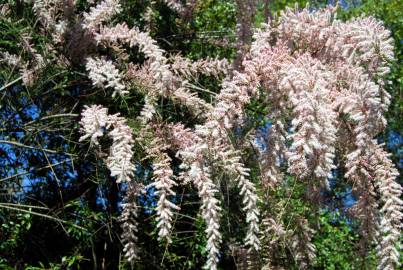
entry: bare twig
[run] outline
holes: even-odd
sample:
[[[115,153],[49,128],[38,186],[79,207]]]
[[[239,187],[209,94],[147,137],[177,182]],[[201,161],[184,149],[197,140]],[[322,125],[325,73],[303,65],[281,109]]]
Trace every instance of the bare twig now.
[[[69,117],[76,117],[80,115],[78,114],[66,113],[64,114],[60,114],[45,116],[39,119],[34,120],[24,124],[24,126],[27,126],[34,123],[45,120],[50,119],[56,118]]]
[[[32,173],[33,172],[27,171],[29,172],[23,172],[16,174],[0,179],[0,183],[1,182],[16,178],[17,177],[25,175]],[[75,158],[70,158],[72,159],[65,160],[57,163],[53,163],[53,164],[42,167],[35,170],[35,172],[45,169],[50,168],[50,166],[56,166],[61,164],[66,163],[73,160]]]
[[[5,144],[9,144],[15,146],[29,149],[34,150],[42,151],[42,150],[48,153],[56,154],[59,153],[65,154],[71,156],[77,156],[76,154],[68,153],[60,151],[53,150],[47,149],[42,149],[37,147],[31,146],[16,142],[5,140],[0,140],[0,144],[4,143]]]
[[[67,221],[61,219],[48,215],[36,212],[29,210],[22,209],[18,207],[14,207],[18,205],[16,205],[13,207],[8,204],[0,203],[0,208],[4,208],[6,209],[18,211],[34,215],[49,219],[61,223],[67,224],[74,227],[82,230],[86,230],[85,228]]]
[[[12,85],[20,81],[21,79],[22,81],[22,77],[20,77],[8,83],[0,88],[0,92]]]

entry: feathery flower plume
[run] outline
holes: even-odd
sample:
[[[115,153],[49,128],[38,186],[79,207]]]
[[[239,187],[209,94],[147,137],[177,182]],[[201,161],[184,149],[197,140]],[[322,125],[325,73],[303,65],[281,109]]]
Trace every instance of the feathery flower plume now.
[[[240,189],[240,195],[244,197],[242,202],[244,206],[243,209],[246,213],[246,221],[248,224],[248,230],[247,234],[245,238],[245,244],[250,247],[257,251],[260,249],[260,241],[258,237],[259,231],[259,210],[257,206],[258,197],[257,197],[255,185],[246,178],[250,176],[248,170],[242,166],[238,166],[239,174],[238,185]]]
[[[158,47],[155,40],[152,39],[148,33],[142,32],[136,27],[130,29],[126,24],[118,24],[113,27],[102,27],[99,33],[95,34],[95,38],[99,43],[118,42],[129,44],[130,47],[139,46],[140,51],[144,53],[147,58],[150,59],[150,69],[157,84],[156,88],[162,88],[162,92],[171,84],[172,78],[172,73],[169,69],[169,65],[167,63],[167,58],[163,55],[164,51]]]
[[[140,113],[140,120],[141,120],[143,124],[145,124],[151,120],[156,112],[156,108],[155,110],[156,105],[156,101],[155,97],[150,95],[146,95],[145,98],[145,103]]]
[[[208,226],[205,231],[207,235],[207,244],[206,249],[208,253],[205,269],[216,270],[219,259],[218,257],[220,248],[221,238],[221,234],[219,231],[219,214],[221,210],[219,202],[215,197],[215,195],[218,191],[211,179],[208,167],[199,164],[196,162],[190,165],[189,176],[192,181],[198,190],[199,197],[202,199],[202,216]]]
[[[403,201],[401,200],[402,188],[395,180],[398,176],[398,172],[389,158],[389,154],[384,151],[381,146],[374,141],[374,153],[373,160],[375,183],[381,195],[382,206],[380,210],[381,214],[380,229],[381,240],[377,248],[378,257],[380,261],[377,269],[393,269],[400,267],[399,254],[399,250],[400,244],[399,239],[401,235],[403,212]]]
[[[281,161],[286,161],[286,130],[281,118],[285,116],[290,106],[288,103],[288,94],[279,86],[283,76],[281,72],[284,66],[288,64],[291,58],[288,49],[284,43],[280,43],[273,47],[270,46],[269,42],[272,31],[267,24],[263,30],[258,31],[254,36],[255,40],[252,44],[251,51],[251,59],[244,62],[245,69],[246,71],[253,66],[260,81],[260,86],[267,96],[267,98],[271,105],[267,117],[272,124],[268,133],[264,134],[258,132],[257,134],[265,144],[258,147],[258,151],[260,155],[262,184],[269,188],[274,188],[280,183],[283,177],[280,169]]]
[[[336,19],[336,8],[329,6],[327,8],[311,12],[307,7],[301,11],[296,8],[292,9],[288,8],[281,13],[279,31],[280,36],[284,41],[292,40],[296,46],[296,49],[301,52],[305,51],[316,54],[319,60],[326,61],[340,59],[349,63],[364,67],[372,79],[376,75],[383,76],[389,73],[388,62],[394,59],[393,48],[393,41],[390,37],[390,32],[385,28],[381,22],[372,17],[360,18],[353,19],[346,22],[342,22]]]
[[[111,172],[111,176],[116,178],[116,183],[125,182],[129,182],[133,178],[134,174],[134,165],[131,161],[133,154],[133,149],[134,142],[131,128],[126,124],[126,119],[125,119],[117,114],[109,116],[109,123],[113,129],[107,134],[112,138],[112,144],[110,148],[110,152],[108,157],[106,161],[107,166]]]
[[[328,184],[327,179],[331,172],[331,169],[335,168],[333,161],[335,154],[334,144],[336,140],[336,115],[331,106],[330,93],[330,85],[332,81],[331,73],[327,72],[319,62],[304,54],[293,64],[286,66],[284,71],[285,75],[281,84],[282,88],[289,93],[295,116],[292,121],[292,125],[294,132],[289,136],[293,140],[288,157],[289,166],[288,171],[297,176],[303,178],[308,177],[312,174],[315,178],[319,179],[321,186],[328,188]]]
[[[218,77],[223,74],[227,74],[229,67],[229,62],[225,59],[212,59],[208,58],[195,61],[190,61],[192,60],[179,56],[181,55],[175,55],[168,60],[172,62],[171,67],[175,75],[186,78],[196,77],[200,74]]]
[[[215,198],[215,195],[218,191],[210,175],[210,169],[205,163],[205,153],[207,145],[202,143],[201,139],[198,135],[183,127],[183,125],[176,125],[167,127],[168,138],[172,142],[172,146],[180,148],[177,154],[182,160],[181,168],[187,171],[183,176],[188,181],[193,183],[197,189],[202,202],[201,211],[202,209],[202,216],[206,223],[207,227],[205,231],[207,236],[207,244],[206,249],[208,253],[207,257],[207,261],[204,267],[206,269],[217,269],[219,250],[220,250],[221,238],[219,219],[221,208],[219,205],[219,200]]]
[[[112,61],[99,58],[87,57],[86,68],[89,73],[89,77],[92,81],[94,86],[103,88],[108,87],[115,89],[111,97],[115,97],[118,93],[121,97],[128,93],[124,85],[121,81],[122,81],[122,77],[118,70],[112,62]]]
[[[175,209],[177,212],[180,208],[170,201],[169,202],[169,197],[177,195],[172,189],[176,184],[171,166],[171,159],[165,152],[169,146],[164,143],[163,138],[158,137],[158,131],[154,132],[157,136],[153,138],[146,150],[149,158],[153,159],[153,178],[154,182],[152,185],[158,190],[154,193],[159,197],[156,210],[157,212],[157,227],[159,231],[158,236],[160,240],[164,239],[170,243],[171,241],[170,234],[171,236],[172,222]]]
[[[127,44],[131,47],[138,46],[140,51],[147,57],[147,70],[151,76],[153,92],[153,97],[157,94],[164,97],[169,97],[192,110],[194,109],[196,115],[200,113],[200,107],[205,108],[206,104],[203,100],[199,98],[194,94],[189,93],[185,88],[186,82],[183,82],[182,79],[174,75],[168,62],[168,60],[164,55],[164,51],[158,47],[155,40],[152,39],[148,33],[142,32],[136,27],[130,29],[126,24],[119,24],[113,27],[103,27],[98,34],[95,35],[95,39],[100,43],[107,45],[110,43],[123,43]],[[147,112],[151,112],[147,107]]]
[[[196,126],[195,133],[201,138],[201,142],[194,148],[206,148],[207,152],[201,153],[205,156],[208,152],[216,164],[220,164],[231,178],[233,177],[238,183],[240,189],[240,193],[243,198],[243,209],[247,215],[246,220],[248,224],[248,231],[244,241],[252,248],[259,250],[259,240],[257,236],[259,230],[258,226],[259,216],[259,211],[257,207],[257,202],[258,200],[254,184],[247,179],[249,176],[249,171],[240,161],[240,157],[233,147],[231,143],[226,136],[226,131],[220,126],[216,120],[209,120],[202,126]]]
[[[37,1],[33,1],[33,6],[32,8],[34,12],[38,17],[43,25],[47,28],[51,28],[55,26],[56,22],[56,14],[57,12],[61,7],[60,3],[64,1],[56,0],[35,0]]]
[[[249,180],[249,171],[242,162],[240,151],[236,151],[229,135],[234,127],[241,127],[247,120],[245,111],[248,104],[255,98],[267,97],[267,118],[273,125],[268,138],[264,138],[267,147],[261,151],[262,181],[269,187],[275,187],[282,179],[280,165],[288,163],[288,172],[307,183],[313,198],[320,195],[322,189],[328,187],[328,178],[334,166],[333,161],[336,149],[345,163],[346,177],[353,185],[353,194],[359,199],[353,209],[361,223],[361,232],[365,249],[374,240],[377,233],[381,238],[378,245],[379,269],[392,269],[397,266],[399,221],[402,215],[401,188],[394,180],[396,172],[387,156],[373,139],[386,125],[384,114],[390,101],[381,78],[389,71],[388,62],[393,59],[393,48],[389,33],[382,24],[373,18],[361,18],[345,22],[336,19],[334,7],[312,11],[307,8],[302,10],[288,9],[281,14],[278,24],[266,25],[254,35],[255,41],[250,45],[250,21],[240,16],[238,21],[242,21],[238,47],[243,68],[227,77],[213,103],[206,102],[191,91],[191,85],[187,80],[197,79],[198,74],[218,76],[225,72],[227,68],[225,61],[207,59],[194,62],[178,56],[167,58],[166,53],[148,33],[120,24],[112,27],[102,26],[103,18],[99,19],[97,8],[91,10],[95,19],[88,21],[89,14],[85,14],[85,20],[98,44],[118,49],[121,44],[139,48],[140,53],[145,55],[146,61],[139,66],[130,65],[126,77],[145,92],[145,104],[141,117],[147,129],[147,122],[154,118],[158,97],[168,98],[189,108],[192,112],[202,115],[203,122],[192,129],[187,129],[182,125],[169,125],[161,131],[156,131],[151,140],[151,154],[155,162],[154,178],[159,200],[157,209],[159,237],[168,240],[172,224],[172,210],[178,208],[166,198],[174,194],[172,189],[175,184],[171,167],[171,160],[165,151],[169,147],[174,148],[182,162],[179,180],[195,184],[202,202],[202,216],[206,223],[208,259],[205,268],[217,269],[221,239],[219,217],[221,209],[216,195],[218,191],[215,181],[210,174],[213,166],[225,171],[229,177],[237,183],[243,200],[243,209],[246,213],[248,226],[245,242],[255,250],[259,249],[258,229],[259,215],[255,185]],[[91,124],[90,120],[82,122],[88,138],[95,142],[107,130],[113,127],[117,134],[111,132],[116,138],[114,156],[123,153],[129,153],[124,159],[115,161],[116,173],[124,171],[117,163],[130,164],[129,151],[118,142],[131,143],[124,128],[116,124],[118,116],[108,116],[106,123]],[[309,229],[307,221],[302,218],[298,222],[298,233],[293,236],[292,252],[303,268],[308,268],[314,258],[315,251],[311,241],[313,231]],[[89,73],[95,85],[113,87],[117,93],[125,90],[117,68],[110,68],[105,76],[102,71]],[[248,6],[247,13],[254,13],[254,0],[243,3],[239,1],[238,6]],[[107,20],[117,12],[114,8],[106,8]],[[381,195],[381,210],[378,209],[377,193]],[[291,146],[287,146],[286,138],[292,139]],[[111,3],[118,7],[118,1],[103,1]],[[178,0],[165,2],[179,4]],[[289,121],[292,127],[288,130]],[[94,70],[102,69],[98,66]]]
[[[264,23],[263,23],[260,28],[256,29],[253,34],[252,36],[253,40],[252,45],[251,43],[250,53],[252,56],[256,56],[258,54],[262,51],[262,49],[266,48],[270,49],[270,42],[269,44],[272,35],[273,30],[270,24]]]
[[[389,62],[394,59],[393,47],[393,40],[390,36],[390,31],[385,28],[381,22],[372,17],[368,17],[364,18],[357,18],[347,22],[338,24],[336,42],[327,44],[333,48],[335,54],[341,54],[345,59],[351,63],[364,67],[372,79],[374,76],[384,76],[388,74],[390,70],[388,61]]]
[[[0,15],[3,16],[9,15],[10,11],[10,5],[8,4],[0,4]]]
[[[186,20],[190,19],[197,5],[199,0],[186,0],[186,4],[182,4],[180,0],[164,0],[165,4],[179,15],[182,19]]]
[[[244,73],[235,72],[232,80],[227,79],[223,82],[221,91],[217,98],[217,102],[215,106],[208,115],[208,119],[203,126],[196,126],[195,132],[202,140],[201,146],[207,144],[207,148],[215,160],[219,162],[238,183],[243,197],[244,210],[247,214],[248,232],[246,236],[245,241],[248,245],[258,251],[260,245],[258,237],[259,228],[257,227],[259,212],[256,204],[258,199],[257,198],[254,185],[247,179],[249,172],[240,161],[240,158],[228,139],[226,129],[230,129],[240,120],[236,117],[244,115],[244,108],[250,101],[250,96],[256,96],[259,83],[259,79],[258,75],[263,67],[263,62],[253,59],[249,61],[244,61]],[[278,54],[279,59],[283,58],[285,54]],[[257,59],[262,55],[259,54]]]
[[[83,112],[81,113],[81,117],[80,124],[82,128],[82,132],[84,135],[80,137],[79,141],[82,141],[88,138],[90,138],[92,144],[99,145],[98,138],[103,136],[105,132],[107,125],[109,125],[109,117],[106,109],[100,105],[94,105],[90,106],[85,106]]]
[[[183,14],[185,12],[185,8],[182,4],[181,1],[177,0],[164,0],[165,4],[170,8],[179,14]]]
[[[131,263],[139,259],[139,249],[137,245],[138,237],[137,239],[138,223],[136,219],[138,214],[138,207],[136,203],[137,195],[139,191],[138,190],[134,183],[129,183],[126,192],[124,201],[122,214],[119,218],[121,225],[122,232],[121,236],[124,246],[123,251],[128,262]]]
[[[287,7],[283,12],[282,10],[279,20],[279,25],[277,30],[281,39],[285,41],[293,41],[296,50],[301,51],[303,50],[312,53],[316,53],[324,49],[329,39],[333,38],[334,31],[333,26],[336,9],[330,5],[326,8],[310,12],[309,7],[299,10],[297,6],[293,8]]]
[[[20,68],[23,65],[21,57],[18,56],[14,54],[10,54],[10,53],[6,51],[7,52],[1,52],[0,54],[2,61],[6,62],[9,66]]]
[[[46,31],[51,33],[54,43],[61,43],[63,40],[63,36],[67,29],[68,20],[69,14],[73,13],[75,8],[75,0],[66,0],[62,1],[58,0],[37,0],[33,1],[33,5],[32,9],[39,19],[40,22],[46,30]]]
[[[273,189],[277,187],[281,182],[283,176],[280,170],[281,162],[283,160],[285,160],[286,143],[284,124],[278,119],[270,128],[268,132],[258,132],[261,134],[258,134],[259,141],[263,141],[265,148],[262,147],[262,145],[255,145],[260,155],[259,159],[261,164],[261,180],[263,185],[268,189]],[[255,137],[253,143],[257,144],[256,143],[256,139]]]
[[[128,186],[125,196],[125,201],[122,213],[119,219],[121,223],[122,233],[121,237],[124,244],[124,250],[125,256],[131,264],[138,258],[137,235],[137,220],[136,222],[138,208],[136,202],[136,198],[139,191],[138,185],[132,181],[134,177],[134,172],[135,166],[131,161],[133,154],[132,150],[134,142],[131,128],[126,124],[126,120],[117,114],[113,115],[108,115],[107,109],[99,105],[85,106],[81,115],[82,117],[80,122],[84,135],[79,138],[80,142],[91,137],[91,143],[95,145],[99,145],[98,138],[102,136],[106,133],[112,138],[112,144],[110,147],[109,155],[106,159],[106,164],[110,172],[112,177],[116,177],[116,183],[126,182]]]
[[[254,85],[250,86],[247,82],[254,80],[247,76],[251,74],[246,74],[236,73],[234,78],[235,82],[225,81],[223,84],[223,89],[221,93],[217,98],[218,102],[211,112],[208,116],[208,121],[202,126],[196,126],[195,132],[202,140],[199,147],[206,145],[213,158],[226,169],[231,176],[235,177],[241,190],[241,194],[243,198],[244,209],[247,214],[248,232],[245,239],[246,243],[255,249],[259,249],[259,241],[257,234],[259,229],[257,225],[259,212],[257,208],[257,198],[254,185],[247,179],[249,172],[240,161],[238,154],[233,148],[227,137],[227,132],[224,128],[231,128],[238,112],[242,116],[244,105],[249,102],[249,96],[247,91],[249,87],[253,89]]]
[[[379,229],[383,230],[383,224],[382,216],[380,222],[379,217],[377,193],[382,193],[379,182],[372,180],[379,178],[376,174],[375,168],[381,166],[382,162],[388,164],[387,158],[377,158],[383,161],[376,161],[377,153],[381,151],[377,143],[373,139],[386,125],[386,121],[382,113],[386,110],[386,104],[382,102],[381,96],[382,90],[379,85],[375,84],[365,72],[364,67],[355,67],[350,64],[344,64],[342,69],[334,73],[338,76],[338,81],[345,81],[349,83],[348,89],[342,88],[340,94],[335,103],[337,109],[350,116],[346,121],[349,128],[347,131],[348,136],[354,136],[353,144],[349,146],[346,155],[346,166],[347,171],[345,177],[353,183],[353,194],[358,198],[357,202],[352,208],[354,215],[361,221],[360,233],[363,237],[360,244],[361,250],[365,256],[372,242],[376,239],[377,235],[381,236],[380,243],[389,243],[389,245],[378,244],[378,255],[380,258],[379,268],[383,269],[383,265],[388,265],[392,270],[396,260],[390,258],[397,241],[393,237],[389,237],[389,232],[380,234]],[[385,177],[390,184],[393,181],[394,167],[386,165],[389,171],[389,177]],[[401,211],[401,207],[396,207],[396,212]],[[395,182],[396,187],[400,186]]]
[[[131,128],[126,124],[126,120],[117,114],[108,116],[107,109],[99,105],[93,105],[89,107],[87,105],[82,113],[82,118],[80,122],[84,135],[80,137],[80,142],[91,137],[91,142],[95,145],[99,145],[98,138],[102,136],[107,132],[112,139],[112,143],[109,154],[106,160],[107,166],[111,173],[111,177],[116,177],[116,183],[125,182],[129,182],[134,175],[134,165],[131,161],[133,154],[132,148],[134,143]]]
[[[87,12],[83,14],[84,19],[83,22],[83,28],[91,31],[95,31],[102,23],[109,20],[115,15],[121,12],[121,6],[118,0],[105,0],[101,2],[96,6],[90,8],[90,12],[88,14]]]

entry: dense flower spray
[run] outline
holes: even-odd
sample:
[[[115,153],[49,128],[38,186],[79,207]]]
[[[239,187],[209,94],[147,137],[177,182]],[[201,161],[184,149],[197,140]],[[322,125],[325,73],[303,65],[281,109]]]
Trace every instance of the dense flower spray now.
[[[137,235],[137,219],[138,207],[136,203],[138,193],[140,192],[140,184],[134,181],[134,174],[135,166],[132,162],[134,141],[131,128],[126,124],[126,120],[118,115],[109,115],[107,109],[99,105],[94,105],[90,106],[86,106],[82,113],[82,118],[80,122],[82,127],[81,131],[85,134],[79,138],[81,142],[89,138],[92,146],[99,146],[98,139],[107,134],[112,139],[112,143],[110,147],[109,152],[105,161],[112,177],[116,177],[116,182],[119,183],[123,182],[127,185],[122,214],[120,218],[121,225],[123,232],[121,236],[124,244],[124,252],[128,261],[132,263],[138,258]]]
[[[90,106],[86,106],[82,113],[82,118],[80,123],[82,127],[82,131],[84,135],[80,137],[80,142],[90,137],[92,145],[99,145],[98,138],[104,136],[105,132],[112,139],[112,143],[110,147],[108,156],[106,160],[106,164],[110,171],[112,177],[116,177],[118,183],[123,182],[129,182],[133,178],[134,170],[134,165],[131,160],[133,155],[133,149],[134,141],[132,137],[132,130],[126,123],[125,119],[117,114],[113,115],[109,115],[107,109],[99,105],[94,105]]]
[[[83,22],[83,26],[85,29],[89,29],[90,31],[94,31],[98,27],[104,22],[110,19],[121,11],[121,6],[119,2],[119,0],[105,0],[101,2],[96,6],[91,8],[89,12],[83,14],[84,19]]]
[[[102,88],[107,87],[111,87],[114,91],[111,97],[115,97],[117,93],[122,96],[128,93],[125,87],[121,81],[122,79],[118,69],[115,66],[110,60],[108,61],[104,59],[92,58],[91,57],[87,59],[86,68],[89,73],[89,77],[92,81],[94,86]]]
[[[177,151],[177,156],[183,160],[181,167],[184,171],[180,174],[181,180],[185,183],[192,183],[198,191],[198,195],[202,201],[201,214],[207,225],[205,230],[207,238],[207,245],[208,255],[206,265],[206,269],[217,269],[218,258],[220,249],[221,240],[220,225],[219,221],[221,209],[219,200],[216,198],[218,190],[216,185],[211,177],[209,162],[206,157],[207,145],[203,143],[203,139],[190,129],[186,129],[181,123],[174,125],[168,125],[163,128],[164,132],[164,138],[170,142],[171,147]]]
[[[139,249],[137,245],[137,225],[138,225],[137,221],[138,207],[136,202],[139,191],[139,186],[134,183],[129,183],[126,191],[124,204],[123,205],[123,210],[119,220],[121,224],[122,232],[121,238],[124,245],[123,251],[127,260],[132,264],[139,258]]]
[[[148,157],[153,160],[153,177],[154,183],[152,184],[156,189],[155,194],[159,197],[158,199],[156,211],[157,211],[157,227],[159,231],[158,235],[160,240],[164,239],[171,243],[170,235],[172,228],[172,222],[175,210],[180,210],[180,208],[169,200],[170,197],[173,197],[177,194],[173,191],[173,187],[177,185],[174,178],[174,174],[171,168],[171,159],[165,151],[169,148],[164,142],[163,139],[157,136],[151,140],[147,149]]]
[[[124,22],[112,24],[111,19],[123,9],[119,0],[104,0],[75,17],[93,46],[103,50],[88,50],[83,57],[89,80],[95,88],[112,88],[114,97],[130,96],[131,91],[139,91],[144,97],[144,106],[139,115],[140,130],[137,135],[148,133],[150,137],[144,141],[144,157],[152,162],[154,186],[158,200],[156,214],[159,239],[169,242],[175,214],[181,209],[170,200],[176,196],[175,189],[178,185],[191,184],[196,188],[201,201],[201,216],[205,222],[207,263],[205,269],[217,269],[221,248],[220,216],[222,211],[220,199],[220,184],[224,178],[239,191],[246,218],[247,230],[244,243],[251,252],[261,252],[260,227],[265,234],[275,231],[290,242],[290,251],[303,268],[308,268],[315,256],[315,249],[311,242],[313,232],[307,220],[299,217],[294,234],[289,233],[275,217],[267,217],[261,222],[257,189],[274,190],[283,183],[285,173],[306,184],[310,202],[319,203],[323,191],[330,188],[328,179],[335,168],[344,167],[345,179],[352,186],[357,202],[351,209],[361,226],[362,250],[368,252],[370,245],[377,240],[378,269],[396,269],[399,265],[399,238],[403,204],[400,198],[403,189],[394,181],[398,174],[388,155],[374,139],[386,126],[385,113],[390,102],[390,96],[385,90],[384,76],[389,73],[389,62],[393,60],[393,41],[382,23],[371,17],[361,17],[345,22],[336,19],[336,10],[332,7],[313,11],[309,9],[287,9],[277,18],[256,31],[251,42],[251,18],[238,18],[238,57],[234,64],[236,70],[224,59],[204,59],[192,61],[179,55],[170,55],[158,46],[150,33],[136,26],[130,27]],[[102,148],[101,137],[108,135],[112,142],[104,162],[117,182],[129,183],[122,214],[123,242],[127,259],[132,262],[139,258],[136,243],[136,195],[140,189],[134,180],[133,145],[133,131],[121,115],[109,115],[105,107],[94,105],[83,109],[81,123],[83,135],[79,141],[89,139],[92,147]],[[254,144],[259,153],[256,159],[259,163],[258,182],[244,160],[243,146],[235,145],[236,129],[242,129],[248,121],[247,110],[251,101],[267,97],[264,104],[271,127],[268,133],[254,132],[266,147]],[[53,35],[55,45],[65,38],[67,14],[61,15],[60,1],[37,1],[33,7],[43,27]],[[158,106],[160,98],[185,107],[195,116],[196,125],[188,129],[181,123],[167,123],[160,113],[163,108]],[[8,53],[1,53],[6,62],[19,68],[27,87],[34,79],[35,73],[44,63],[42,56],[35,51],[26,38],[26,45],[34,59],[31,63],[25,63],[17,57]],[[218,93],[207,92],[210,99],[203,98],[193,89],[201,74],[219,79],[225,76]],[[166,4],[181,16],[187,17],[187,7],[194,7],[198,1],[167,1]],[[127,51],[141,54],[145,61],[130,63]],[[171,153],[175,153],[181,164],[179,172],[174,172]],[[255,11],[255,0],[245,2],[251,17]],[[107,57],[101,53],[106,48],[116,53]],[[74,10],[74,4],[69,4],[69,10]],[[245,4],[238,0],[238,6]]]

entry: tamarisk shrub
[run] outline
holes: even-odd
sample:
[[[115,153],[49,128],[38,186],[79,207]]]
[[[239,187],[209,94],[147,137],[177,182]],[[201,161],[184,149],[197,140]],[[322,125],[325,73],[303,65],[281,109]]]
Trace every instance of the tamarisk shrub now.
[[[220,218],[222,211],[219,186],[222,175],[238,188],[246,218],[247,230],[244,242],[250,252],[263,252],[268,249],[261,247],[260,231],[288,237],[295,260],[305,270],[314,262],[315,248],[311,241],[314,231],[303,217],[298,220],[298,233],[289,233],[275,217],[268,217],[261,223],[258,191],[274,190],[284,183],[287,174],[306,185],[308,197],[311,203],[320,204],[322,191],[329,189],[329,179],[333,170],[342,168],[346,172],[342,181],[350,183],[357,201],[352,210],[359,223],[363,250],[368,251],[372,243],[377,243],[378,269],[395,269],[399,267],[399,240],[403,203],[401,199],[402,188],[395,180],[397,172],[384,149],[374,138],[387,126],[384,116],[390,102],[390,96],[385,90],[384,76],[389,73],[389,64],[393,59],[393,41],[388,30],[374,18],[358,18],[345,22],[336,19],[336,8],[330,7],[318,10],[302,9],[287,9],[276,18],[255,31],[251,45],[248,37],[252,21],[239,15],[238,56],[232,71],[227,59],[206,59],[192,61],[179,55],[172,55],[160,48],[150,33],[125,22],[112,23],[113,16],[122,11],[122,4],[117,0],[104,0],[82,12],[75,10],[75,1],[69,1],[68,9],[63,9],[63,1],[35,1],[33,8],[44,31],[52,34],[53,42],[49,48],[67,68],[71,64],[56,50],[66,36],[67,24],[79,25],[90,49],[82,51],[87,78],[93,87],[106,91],[110,88],[115,101],[137,91],[144,96],[144,106],[137,119],[141,127],[134,133],[123,116],[116,114],[110,115],[105,107],[98,105],[84,106],[81,121],[82,141],[90,138],[91,148],[102,147],[99,139],[107,134],[112,142],[104,162],[117,182],[128,183],[121,220],[123,229],[122,240],[127,260],[132,262],[139,258],[139,248],[136,243],[137,211],[136,197],[143,187],[134,179],[133,147],[137,142],[144,148],[144,157],[153,163],[153,178],[157,199],[156,217],[159,240],[170,243],[175,213],[181,209],[174,202],[174,187],[191,184],[195,187],[201,202],[201,216],[206,224],[207,254],[206,269],[217,269],[223,240],[220,230]],[[248,121],[246,111],[250,103],[263,97],[267,97],[267,118],[272,124],[269,134],[256,131],[253,143],[261,136],[266,147],[246,143],[247,137],[234,140],[234,130],[243,128]],[[187,127],[179,121],[170,124],[161,116],[164,108],[157,104],[161,97],[186,108],[195,117],[196,125]],[[43,63],[43,59],[33,51],[34,59],[29,65],[14,55],[4,52],[2,56],[8,64],[17,66],[25,76],[27,87]],[[200,74],[222,79],[220,93],[210,93],[209,99],[200,97],[191,82],[197,81]],[[259,172],[258,181],[254,181],[243,157],[246,147],[257,147]],[[187,5],[193,9],[198,1],[163,1],[181,16],[185,16]],[[179,172],[173,172],[171,158],[167,151],[174,152],[181,163]],[[130,60],[129,52],[138,54],[145,60],[134,63]],[[249,1],[249,16],[255,15],[255,1]],[[233,142],[242,140],[242,148]],[[336,155],[340,162],[335,164]]]
[[[336,166],[334,162],[336,151],[346,159],[346,180],[351,181],[358,201],[354,208],[355,215],[362,224],[362,236],[371,242],[378,233],[382,237],[378,249],[380,269],[392,269],[398,265],[398,253],[397,249],[402,203],[400,199],[401,187],[391,179],[397,174],[383,149],[372,139],[387,125],[383,115],[389,103],[389,95],[384,91],[382,78],[388,71],[388,61],[393,60],[393,46],[387,30],[373,18],[359,18],[344,23],[335,19],[335,8],[328,8],[312,12],[307,9],[301,11],[288,9],[275,21],[256,32],[249,54],[244,58],[242,71],[226,78],[222,84],[222,89],[209,109],[204,115],[204,124],[196,126],[192,131],[180,125],[164,127],[168,133],[163,136],[171,138],[178,155],[184,162],[182,168],[189,171],[180,175],[189,182],[193,182],[198,189],[203,202],[203,216],[207,223],[209,259],[205,267],[215,270],[218,259],[220,238],[218,214],[220,208],[215,197],[214,179],[211,179],[210,166],[219,167],[232,178],[238,181],[247,217],[249,228],[245,241],[252,249],[259,250],[259,214],[255,185],[248,180],[249,171],[241,162],[241,153],[237,152],[228,137],[228,131],[237,126],[242,126],[245,108],[252,98],[257,98],[263,91],[273,104],[269,109],[269,119],[275,123],[269,134],[267,150],[261,152],[259,161],[263,164],[262,183],[264,188],[275,188],[282,180],[279,165],[280,158],[288,162],[287,172],[301,181],[306,181],[311,200],[318,200],[321,190],[329,189],[328,179]],[[150,72],[158,85],[166,88],[172,98],[180,87],[172,87],[175,79],[180,73],[172,74],[168,68],[163,53],[150,38],[141,38],[141,32],[120,27],[118,31],[108,33],[105,27],[98,40],[118,41],[124,39],[128,42],[138,42],[151,59]],[[293,248],[297,259],[305,269],[314,260],[314,245],[309,245],[311,230],[306,223],[300,226],[304,240],[299,244],[294,241]],[[168,217],[166,222],[170,223],[172,213],[162,214],[158,205],[158,215]],[[377,194],[381,195],[381,203],[376,198]],[[162,181],[156,176],[156,185]],[[378,203],[385,205],[379,210]],[[188,102],[187,107],[196,107]],[[158,167],[161,163],[156,162],[156,172]],[[289,147],[284,143],[290,141]]]

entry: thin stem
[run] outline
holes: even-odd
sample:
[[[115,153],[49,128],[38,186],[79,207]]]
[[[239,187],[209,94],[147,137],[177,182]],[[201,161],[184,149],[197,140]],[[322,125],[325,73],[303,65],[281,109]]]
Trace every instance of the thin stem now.
[[[22,81],[22,76],[8,83],[2,87],[0,88],[0,92],[12,85],[20,81],[21,79]]]
[[[3,204],[5,203],[0,203],[0,208],[4,208],[6,209],[20,211],[26,213],[27,213],[45,218],[69,225],[82,230],[86,230],[85,228],[67,221],[51,216],[44,214],[23,209],[17,207],[13,207]]]
[[[5,140],[0,140],[0,144],[2,143],[6,144],[15,145],[13,146],[21,147],[33,150],[45,151],[45,152],[54,154],[61,153],[71,156],[77,156],[77,155],[70,153],[63,152],[54,150],[46,149],[42,149],[40,148],[27,145],[16,142]]]

